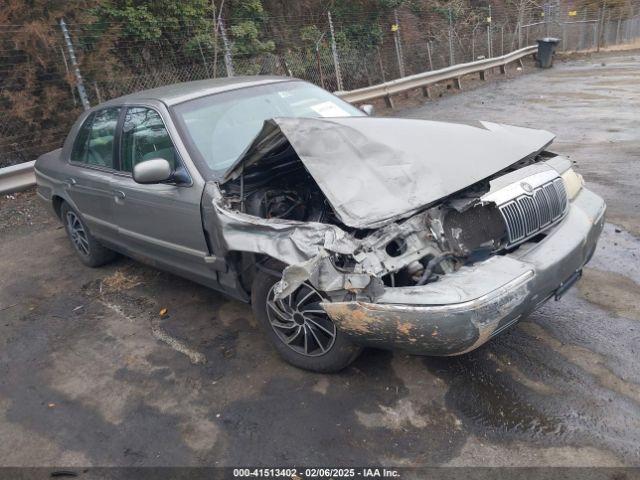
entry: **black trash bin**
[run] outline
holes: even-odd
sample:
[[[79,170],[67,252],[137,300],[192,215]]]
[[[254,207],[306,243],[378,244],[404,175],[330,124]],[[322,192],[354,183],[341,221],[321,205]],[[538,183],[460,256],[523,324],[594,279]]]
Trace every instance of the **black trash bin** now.
[[[540,68],[548,68],[552,67],[553,63],[553,57],[555,53],[556,48],[560,40],[558,38],[548,37],[537,40],[538,46],[537,58],[537,62]]]

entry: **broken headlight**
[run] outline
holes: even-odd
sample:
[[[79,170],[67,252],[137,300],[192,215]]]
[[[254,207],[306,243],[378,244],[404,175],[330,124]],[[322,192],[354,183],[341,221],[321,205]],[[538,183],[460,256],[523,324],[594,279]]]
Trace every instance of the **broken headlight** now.
[[[567,195],[569,200],[575,198],[584,185],[584,181],[582,176],[573,170],[573,168],[568,168],[561,176],[564,182]]]
[[[503,218],[498,209],[492,205],[480,205],[460,212],[452,208],[444,217],[443,222],[444,234],[450,250],[459,256],[464,257],[481,252],[490,253],[500,248],[504,243],[507,231]]]

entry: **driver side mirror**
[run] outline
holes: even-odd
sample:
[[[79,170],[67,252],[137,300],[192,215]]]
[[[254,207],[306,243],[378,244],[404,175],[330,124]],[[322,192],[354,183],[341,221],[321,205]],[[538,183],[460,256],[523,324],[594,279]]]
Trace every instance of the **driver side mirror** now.
[[[375,114],[375,110],[373,105],[369,104],[364,104],[366,105],[363,105],[359,108],[368,116],[372,116]]]
[[[133,169],[133,178],[136,183],[145,184],[152,184],[161,183],[170,180],[172,177],[172,169],[168,161],[160,158],[143,161],[135,165]]]

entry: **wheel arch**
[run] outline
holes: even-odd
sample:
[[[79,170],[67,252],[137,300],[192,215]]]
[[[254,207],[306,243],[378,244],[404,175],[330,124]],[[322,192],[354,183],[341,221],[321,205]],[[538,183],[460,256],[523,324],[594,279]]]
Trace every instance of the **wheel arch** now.
[[[245,251],[235,250],[228,253],[226,259],[227,263],[235,270],[235,274],[238,280],[239,286],[248,297],[250,303],[254,277],[260,271],[266,272],[278,277],[281,277],[280,273],[288,265],[268,255]]]
[[[66,200],[60,196],[58,195],[53,195],[51,201],[53,210],[57,217],[61,220],[61,214],[62,204],[66,202]]]

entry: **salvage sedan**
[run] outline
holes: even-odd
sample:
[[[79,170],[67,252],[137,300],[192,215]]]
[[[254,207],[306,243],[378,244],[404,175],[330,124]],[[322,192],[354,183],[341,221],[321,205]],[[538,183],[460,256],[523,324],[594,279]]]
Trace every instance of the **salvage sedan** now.
[[[510,327],[551,297],[557,299],[575,282],[594,251],[604,223],[605,203],[585,187],[568,159],[547,150],[554,137],[550,132],[485,122],[474,125],[373,117],[308,82],[278,77],[247,77],[186,83],[145,91],[106,102],[84,113],[72,129],[63,147],[40,157],[35,166],[39,194],[60,218],[80,260],[91,268],[107,263],[118,252],[193,280],[252,304],[255,316],[280,355],[294,366],[317,371],[338,371],[354,360],[365,345],[426,355],[455,355],[473,350]]]

